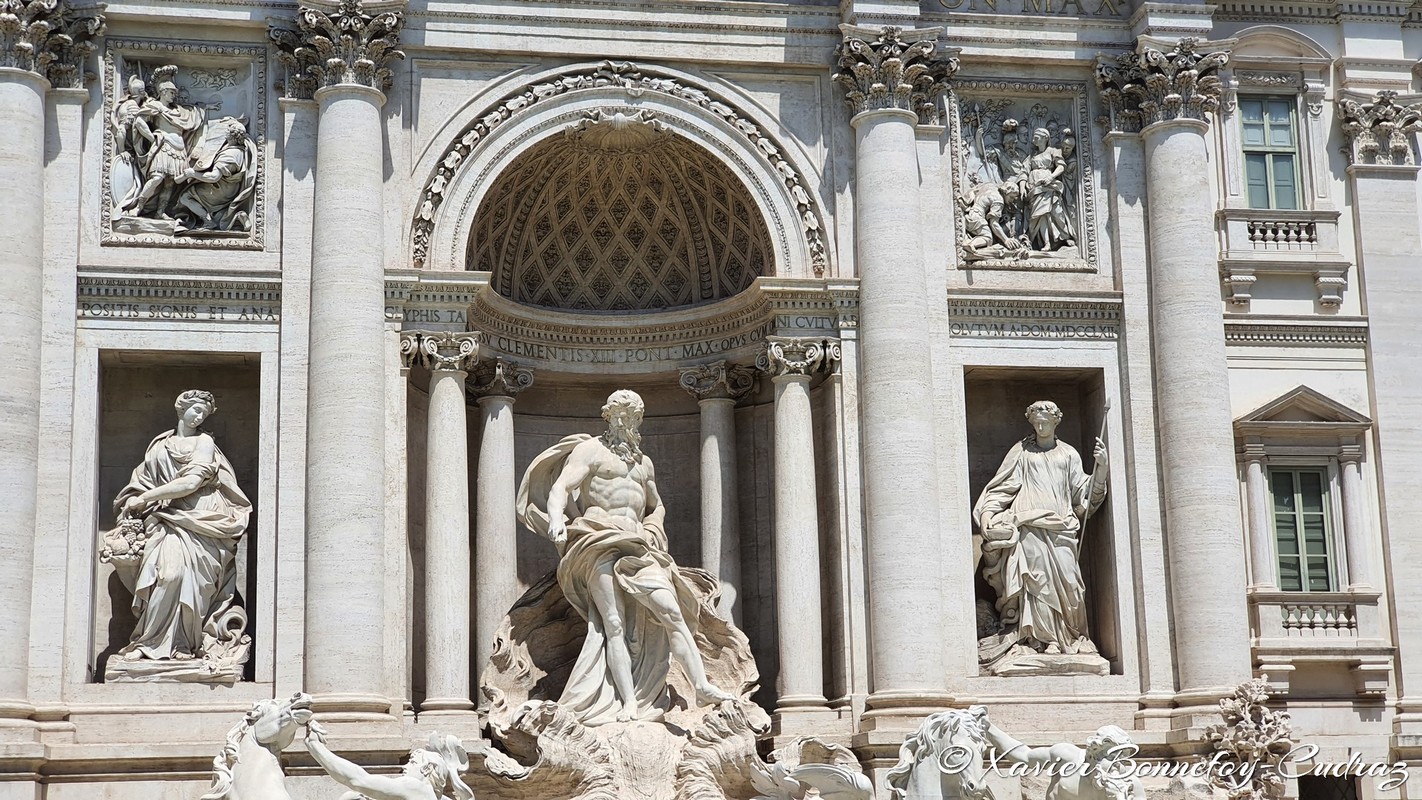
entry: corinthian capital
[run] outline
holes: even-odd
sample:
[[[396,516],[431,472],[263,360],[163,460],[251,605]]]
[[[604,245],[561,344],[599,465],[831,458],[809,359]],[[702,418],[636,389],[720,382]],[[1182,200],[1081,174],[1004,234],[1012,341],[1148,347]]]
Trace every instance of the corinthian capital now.
[[[531,370],[499,357],[482,363],[476,368],[473,379],[468,388],[469,393],[476,398],[488,396],[501,396],[513,398],[532,385],[535,376]]]
[[[48,79],[52,86],[63,88],[81,88],[83,77],[83,63],[93,49],[92,40],[104,31],[104,20],[95,9],[75,14],[64,0],[0,0],[0,67],[9,67],[36,73]]]
[[[846,90],[846,99],[855,113],[883,109],[901,109],[914,112],[922,124],[939,124],[940,116],[937,99],[946,88],[946,82],[958,69],[957,48],[944,49],[942,58],[934,59],[941,28],[905,29],[891,26],[873,28],[842,24],[843,41],[837,52],[838,71],[832,77]]]
[[[333,9],[327,10],[307,5],[301,6],[296,19],[297,31],[273,26],[268,35],[276,46],[278,60],[285,70],[284,90],[287,96],[309,98],[317,88],[346,84],[360,85],[384,91],[390,89],[392,78],[391,63],[405,57],[397,47],[405,19],[403,11],[387,10],[368,12],[365,0],[341,0]]]
[[[1412,136],[1422,129],[1422,103],[1401,106],[1396,100],[1398,93],[1394,91],[1380,91],[1372,102],[1363,103],[1350,99],[1341,99],[1337,105],[1337,112],[1348,147],[1347,152],[1350,164],[1413,165],[1415,161],[1412,143]]]
[[[1216,72],[1228,62],[1228,52],[1222,49],[1206,53],[1198,52],[1205,43],[1195,38],[1183,38],[1167,52],[1144,43],[1135,51],[1122,54],[1114,58],[1099,57],[1094,76],[1107,113],[1107,122],[1112,131],[1135,132],[1154,123],[1182,119],[1206,120],[1206,115],[1218,109],[1222,85]]]
[[[720,361],[686,369],[681,372],[679,383],[682,388],[700,400],[704,399],[723,398],[738,399],[743,396],[753,387],[755,379],[754,371],[747,367],[731,364],[725,361]]]
[[[474,366],[478,351],[478,333],[466,333],[414,331],[402,331],[401,336],[401,355],[404,366],[422,366],[432,371],[467,371]]]
[[[830,369],[840,356],[840,343],[836,340],[805,338],[769,337],[766,342],[765,349],[758,355],[756,367],[776,377],[787,376],[806,376]]]

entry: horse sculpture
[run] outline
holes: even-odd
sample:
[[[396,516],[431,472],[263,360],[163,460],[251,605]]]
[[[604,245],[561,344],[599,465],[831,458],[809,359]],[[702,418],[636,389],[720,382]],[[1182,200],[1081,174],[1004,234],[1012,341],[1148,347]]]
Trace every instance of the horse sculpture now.
[[[299,728],[312,719],[311,696],[299,692],[287,700],[264,699],[256,702],[239,723],[230,730],[221,751],[213,760],[212,788],[199,800],[291,800],[291,795],[286,791],[280,759],[280,752],[292,743]]]
[[[966,710],[950,710],[930,715],[916,732],[908,738],[900,748],[900,761],[885,775],[893,800],[995,800],[992,791],[986,782],[987,772],[984,757],[988,744],[986,733],[989,722],[984,706],[973,706]]]

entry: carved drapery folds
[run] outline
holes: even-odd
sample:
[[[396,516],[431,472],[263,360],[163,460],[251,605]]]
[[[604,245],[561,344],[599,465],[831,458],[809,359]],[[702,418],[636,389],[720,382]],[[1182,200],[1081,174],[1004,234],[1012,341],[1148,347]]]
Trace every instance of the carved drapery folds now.
[[[82,88],[84,61],[93,50],[92,40],[103,32],[105,26],[102,16],[93,9],[76,15],[63,0],[0,0],[0,67],[10,67],[37,73],[45,77],[55,88]]]
[[[1205,43],[1195,37],[1181,39],[1169,52],[1146,46],[1113,58],[1100,58],[1095,71],[1095,78],[1107,115],[1105,121],[1111,131],[1136,132],[1154,123],[1182,119],[1206,120],[1206,115],[1219,107],[1222,84],[1216,72],[1228,63],[1228,51],[1202,53],[1198,50]]]
[[[1379,92],[1372,102],[1363,103],[1350,99],[1341,99],[1336,108],[1348,146],[1346,150],[1350,164],[1377,165],[1414,165],[1415,159],[1412,138],[1422,127],[1422,103],[1399,105],[1396,100],[1398,92],[1388,90]]]
[[[755,374],[752,369],[722,361],[690,368],[682,371],[679,381],[680,386],[699,400],[719,398],[739,399],[753,388],[755,381]]]
[[[841,346],[838,340],[830,340],[810,338],[772,337],[767,339],[765,347],[757,357],[756,368],[775,376],[811,376],[819,372],[832,370],[840,359]]]
[[[400,332],[400,350],[403,367],[420,366],[432,371],[455,371],[468,372],[475,366],[479,348],[478,333],[465,333],[409,330]]]
[[[390,89],[392,78],[391,64],[405,56],[397,47],[405,19],[403,12],[390,10],[369,13],[362,0],[342,0],[331,13],[307,6],[302,7],[296,18],[298,29],[273,28],[268,35],[277,48],[277,59],[287,72],[282,88],[288,97],[310,98],[318,88],[343,84],[356,84],[384,91]]]
[[[479,364],[475,369],[467,392],[475,399],[488,396],[498,396],[515,398],[534,383],[534,375],[531,370],[500,357]]]
[[[841,24],[844,37],[837,54],[838,69],[833,79],[846,90],[846,99],[854,113],[884,109],[904,109],[918,114],[920,124],[941,124],[941,116],[937,100],[946,89],[947,82],[958,69],[957,49],[946,50],[944,57],[935,59],[939,29],[904,29],[890,25],[877,29]]]

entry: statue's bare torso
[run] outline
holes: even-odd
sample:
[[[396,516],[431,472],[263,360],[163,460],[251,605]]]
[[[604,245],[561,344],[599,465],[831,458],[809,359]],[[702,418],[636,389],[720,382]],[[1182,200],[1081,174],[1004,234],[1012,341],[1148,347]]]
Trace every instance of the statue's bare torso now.
[[[595,438],[583,442],[574,449],[564,467],[564,475],[583,477],[578,484],[579,504],[584,512],[597,507],[610,515],[625,517],[641,524],[647,513],[657,507],[652,461],[642,454],[635,463],[630,464],[617,455],[599,439]]]

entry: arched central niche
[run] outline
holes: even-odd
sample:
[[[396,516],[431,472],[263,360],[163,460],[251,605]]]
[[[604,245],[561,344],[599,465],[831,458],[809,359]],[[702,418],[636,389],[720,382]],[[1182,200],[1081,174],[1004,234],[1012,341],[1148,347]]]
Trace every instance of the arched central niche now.
[[[529,149],[498,176],[478,208],[467,250],[471,269],[491,272],[491,288],[516,302],[551,309],[585,312],[648,312],[710,303],[739,293],[769,269],[773,259],[768,229],[747,189],[720,161],[689,140],[674,134],[649,112],[598,112]]]

